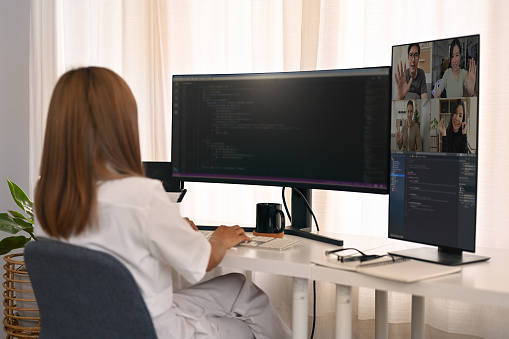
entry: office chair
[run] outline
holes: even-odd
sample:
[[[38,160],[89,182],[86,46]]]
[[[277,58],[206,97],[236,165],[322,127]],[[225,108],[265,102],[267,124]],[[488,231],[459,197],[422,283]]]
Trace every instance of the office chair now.
[[[40,339],[77,338],[90,339],[109,338],[138,338],[142,339],[157,338],[152,320],[138,287],[132,275],[122,263],[109,254],[43,238],[42,240],[29,242],[25,248],[24,258],[40,312],[41,324]]]

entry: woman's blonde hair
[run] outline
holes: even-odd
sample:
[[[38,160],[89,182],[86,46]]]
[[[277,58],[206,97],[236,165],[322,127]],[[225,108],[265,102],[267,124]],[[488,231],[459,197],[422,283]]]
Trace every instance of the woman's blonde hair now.
[[[53,92],[49,108],[40,171],[40,178],[37,184],[35,194],[35,211],[42,228],[51,236],[68,239],[72,234],[78,234],[97,222],[97,181],[114,179],[129,176],[143,176],[144,172],[141,160],[139,142],[136,101],[126,82],[117,74],[105,68],[89,67],[69,71],[60,78]]]

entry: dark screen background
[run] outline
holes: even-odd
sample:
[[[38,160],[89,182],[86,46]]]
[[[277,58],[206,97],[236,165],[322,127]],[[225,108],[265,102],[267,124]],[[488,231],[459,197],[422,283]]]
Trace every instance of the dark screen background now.
[[[346,186],[354,190],[386,190],[388,181],[388,154],[390,103],[390,75],[387,67],[383,73],[365,72],[345,73],[340,71],[320,72],[300,72],[303,77],[282,73],[268,77],[242,75],[202,78],[181,76],[174,78],[174,97],[172,156],[175,176],[196,180],[243,183],[247,182],[261,184],[293,183],[307,185],[318,188]]]

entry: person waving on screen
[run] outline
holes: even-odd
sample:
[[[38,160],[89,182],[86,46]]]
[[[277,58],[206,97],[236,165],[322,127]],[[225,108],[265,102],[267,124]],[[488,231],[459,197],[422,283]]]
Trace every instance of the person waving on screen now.
[[[397,86],[397,95],[396,100],[402,100],[406,98],[408,94],[413,94],[415,95],[409,98],[419,99],[426,99],[428,98],[425,73],[422,69],[418,68],[420,52],[420,45],[416,43],[408,46],[408,55],[409,67],[405,72],[406,65],[401,61],[399,65],[397,65],[397,70],[395,74],[395,78]]]
[[[447,98],[455,98],[464,96],[464,90],[465,88],[470,96],[475,96],[475,87],[477,67],[474,58],[470,58],[468,72],[460,68],[461,58],[461,45],[459,39],[455,39],[451,42],[450,51],[450,68],[446,69],[445,73],[441,80],[439,87],[434,97],[436,98],[440,98],[443,91],[445,90]]]
[[[398,128],[396,136],[396,141],[398,146],[400,150],[405,151],[422,151],[422,140],[419,127],[413,120],[414,108],[413,100],[409,100],[407,104],[407,123],[403,126]]]
[[[442,138],[442,152],[468,153],[467,128],[468,126],[465,117],[465,107],[462,100],[458,99],[456,102],[456,106],[452,115],[447,129],[445,127],[443,118],[439,121],[438,128]]]

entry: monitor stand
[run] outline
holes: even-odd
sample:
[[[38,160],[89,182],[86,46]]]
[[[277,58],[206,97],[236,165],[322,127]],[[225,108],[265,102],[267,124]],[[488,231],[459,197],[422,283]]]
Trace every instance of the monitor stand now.
[[[478,262],[486,261],[490,259],[489,257],[466,253],[460,250],[438,247],[440,248],[425,247],[416,248],[390,252],[388,254],[409,258],[443,265],[454,266]]]
[[[285,233],[288,234],[310,239],[338,246],[343,246],[343,240],[323,235],[318,231],[312,231],[312,216],[308,209],[307,205],[302,196],[294,191],[296,189],[292,189],[292,202],[291,206],[292,212],[292,223],[291,227],[285,227]],[[311,189],[295,188],[299,190],[311,206],[312,194]]]

